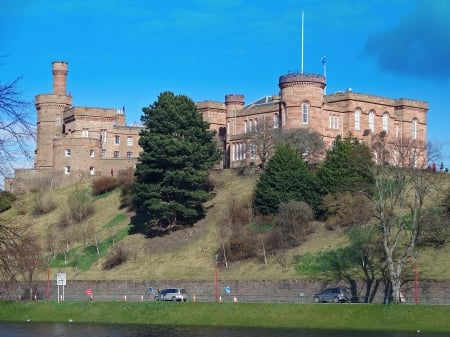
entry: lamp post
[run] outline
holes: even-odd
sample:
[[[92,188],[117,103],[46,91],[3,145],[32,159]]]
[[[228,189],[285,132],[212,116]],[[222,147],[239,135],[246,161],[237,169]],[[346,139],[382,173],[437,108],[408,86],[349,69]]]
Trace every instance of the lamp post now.
[[[417,306],[418,302],[418,274],[417,257],[417,251],[415,251],[414,256],[414,279],[415,303]]]
[[[215,294],[215,301],[218,302],[218,254],[216,254],[215,257],[216,262],[215,269],[215,282],[214,286]]]

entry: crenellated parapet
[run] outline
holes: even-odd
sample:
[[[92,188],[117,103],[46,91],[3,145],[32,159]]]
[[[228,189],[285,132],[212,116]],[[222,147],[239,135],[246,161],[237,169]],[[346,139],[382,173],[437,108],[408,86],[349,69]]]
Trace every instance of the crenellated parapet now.
[[[285,75],[280,76],[279,81],[279,88],[281,89],[292,86],[317,86],[323,89],[326,84],[325,77],[321,75],[315,74],[294,73],[290,73]]]

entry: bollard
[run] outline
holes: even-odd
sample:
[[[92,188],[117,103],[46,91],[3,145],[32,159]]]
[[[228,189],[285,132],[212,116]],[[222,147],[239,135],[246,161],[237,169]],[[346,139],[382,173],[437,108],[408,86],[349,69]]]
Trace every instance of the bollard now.
[[[144,298],[142,294],[141,297],[141,301],[144,301]]]
[[[219,302],[222,302],[222,298],[223,297],[219,296]]]
[[[124,301],[127,301],[127,297],[128,296],[124,295]]]
[[[193,295],[192,300],[194,303],[196,300],[196,299],[195,295]]]
[[[234,303],[235,302],[237,302],[237,297],[235,295],[233,298]]]

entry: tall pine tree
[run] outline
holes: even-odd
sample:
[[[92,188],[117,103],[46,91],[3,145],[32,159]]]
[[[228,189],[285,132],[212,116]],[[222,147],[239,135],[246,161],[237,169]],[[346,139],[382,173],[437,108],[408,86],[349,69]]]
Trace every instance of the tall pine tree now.
[[[136,180],[134,188],[133,203],[137,211],[145,216],[145,230],[149,235],[156,230],[164,231],[184,226],[190,226],[203,217],[206,212],[203,204],[209,197],[206,185],[210,169],[219,161],[220,153],[214,138],[215,131],[209,130],[209,125],[197,111],[195,103],[185,95],[175,95],[171,92],[164,92],[159,95],[158,100],[148,107],[143,108],[144,115],[140,118],[146,128],[141,131],[139,143],[143,149],[136,167]]]

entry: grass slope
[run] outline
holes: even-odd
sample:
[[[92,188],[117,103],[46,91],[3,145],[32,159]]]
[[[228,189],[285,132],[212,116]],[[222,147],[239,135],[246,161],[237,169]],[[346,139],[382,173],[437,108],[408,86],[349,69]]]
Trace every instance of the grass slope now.
[[[50,213],[38,216],[32,214],[28,211],[22,214],[24,209],[31,209],[32,195],[28,194],[20,197],[12,209],[1,214],[3,218],[29,224],[37,238],[41,240],[43,247],[47,247],[48,233],[52,233],[60,242],[56,247],[59,259],[52,262],[52,275],[59,271],[65,271],[71,280],[158,279],[172,280],[183,279],[201,280],[214,278],[215,262],[215,255],[220,246],[218,227],[225,222],[228,201],[232,198],[247,200],[252,194],[257,176],[240,176],[233,170],[215,171],[213,178],[216,183],[216,196],[206,204],[208,210],[207,217],[194,226],[171,234],[165,237],[149,239],[139,234],[123,236],[129,227],[132,215],[119,208],[120,200],[120,191],[116,190],[103,196],[94,198],[95,215],[70,229],[61,229],[56,225],[66,205],[67,197],[74,187],[67,188],[53,191],[58,207]],[[312,275],[299,275],[295,270],[293,258],[286,268],[277,262],[275,257],[269,257],[269,265],[264,265],[260,259],[253,259],[234,264],[227,269],[221,266],[221,279],[264,279],[269,280],[308,278]],[[448,258],[450,251],[450,244],[437,248],[428,248],[419,252],[419,279],[450,280],[450,262]],[[288,252],[290,257],[307,252],[314,252],[337,248],[346,244],[346,238],[340,230],[329,231],[320,223],[316,223],[315,232],[306,243]],[[103,270],[102,265],[108,252],[113,246],[120,243],[131,249],[131,259],[119,266],[107,271]],[[35,279],[47,279],[46,271],[42,271]],[[67,261],[63,260],[61,253],[68,249]],[[448,185],[449,175],[443,175],[443,184]],[[100,248],[99,255],[96,250],[96,241]],[[413,266],[406,266],[412,271]]]

